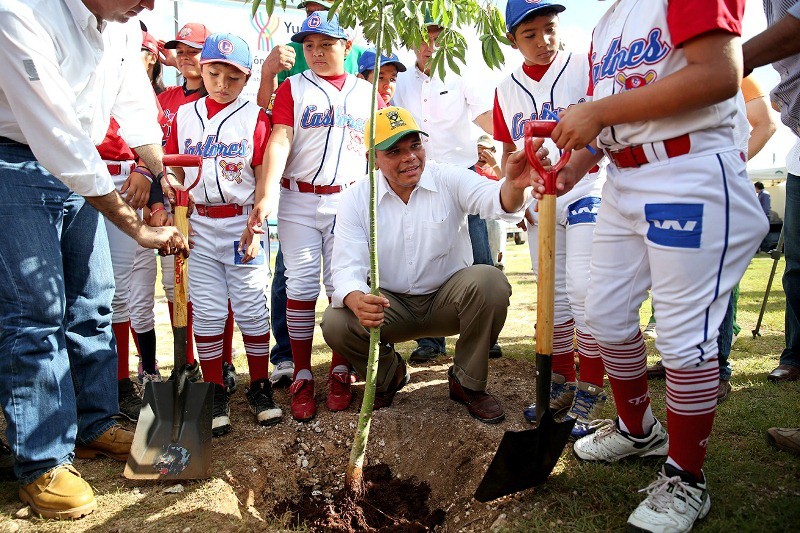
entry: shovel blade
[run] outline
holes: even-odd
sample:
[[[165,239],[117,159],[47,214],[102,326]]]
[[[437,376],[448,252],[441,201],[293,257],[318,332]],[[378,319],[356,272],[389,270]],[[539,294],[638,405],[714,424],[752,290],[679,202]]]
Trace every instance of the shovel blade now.
[[[474,496],[479,502],[486,502],[542,484],[546,481],[555,466],[569,439],[571,431],[575,423],[575,419],[568,419],[562,422],[555,422],[549,407],[544,413],[535,429],[520,431],[506,431],[496,453]]]
[[[212,384],[186,382],[180,395],[176,395],[177,382],[172,380],[162,383],[151,382],[147,384],[130,454],[123,475],[129,479],[164,479],[168,480],[203,479],[210,477],[211,454],[213,391]],[[176,400],[180,405],[180,419],[176,421],[174,408]]]

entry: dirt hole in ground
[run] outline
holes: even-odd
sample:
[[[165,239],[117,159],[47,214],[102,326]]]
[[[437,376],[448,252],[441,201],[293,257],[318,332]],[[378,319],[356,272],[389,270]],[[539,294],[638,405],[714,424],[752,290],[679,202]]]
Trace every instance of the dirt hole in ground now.
[[[311,486],[302,486],[299,498],[282,501],[275,507],[279,514],[289,513],[294,523],[303,522],[312,531],[354,532],[359,531],[397,531],[420,532],[431,531],[445,521],[445,511],[438,508],[430,511],[428,503],[432,491],[428,483],[419,481],[415,478],[403,479],[396,478],[387,464],[378,464],[364,469],[365,493],[357,502],[343,488],[330,499],[324,498],[322,493]]]

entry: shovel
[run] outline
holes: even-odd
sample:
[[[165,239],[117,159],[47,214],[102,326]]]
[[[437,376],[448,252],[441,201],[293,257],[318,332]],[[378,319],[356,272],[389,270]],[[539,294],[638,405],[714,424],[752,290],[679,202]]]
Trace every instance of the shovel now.
[[[191,383],[187,377],[186,351],[187,331],[187,263],[184,257],[175,255],[174,321],[174,370],[170,380],[162,383],[148,382],[145,388],[142,406],[124,476],[129,479],[162,479],[166,480],[201,479],[210,478],[213,393],[212,385],[208,383]],[[198,182],[201,175],[198,171],[198,177],[192,185],[186,188],[174,187],[176,193],[175,224],[184,236],[188,238],[188,213],[189,192]],[[164,166],[200,168],[202,160],[199,156],[178,155],[163,157]]]
[[[547,480],[569,439],[575,420],[556,421],[549,406],[551,385],[551,362],[553,342],[555,267],[554,259],[556,212],[556,176],[569,160],[571,152],[565,152],[557,164],[550,170],[545,170],[538,158],[532,143],[533,138],[550,137],[555,126],[556,121],[529,121],[524,128],[526,157],[544,181],[545,189],[543,197],[539,202],[537,311],[536,340],[536,411],[538,424],[536,428],[522,431],[506,431],[495,455],[474,496],[479,502],[486,502],[542,484]]]

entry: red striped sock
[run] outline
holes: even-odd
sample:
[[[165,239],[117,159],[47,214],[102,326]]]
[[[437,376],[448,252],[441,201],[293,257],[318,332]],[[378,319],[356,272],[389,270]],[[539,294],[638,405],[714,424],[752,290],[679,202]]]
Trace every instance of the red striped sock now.
[[[576,328],[576,332],[580,365],[580,381],[592,384],[602,388],[604,384],[604,376],[605,370],[599,348],[594,338],[588,333]]]
[[[666,383],[667,421],[669,436],[669,459],[681,469],[690,473],[702,480],[702,468],[707,450],[707,445],[712,429],[717,403],[717,395],[719,384],[719,372],[717,357],[705,361],[694,367],[677,370],[666,369]]]
[[[117,350],[118,372],[118,380],[130,377],[129,366],[129,335],[130,321],[124,321],[126,322],[112,323],[112,330],[115,340]]]
[[[646,372],[646,354],[645,345],[641,333],[637,331],[636,336],[630,341],[618,344],[607,344],[597,343],[613,390],[618,414],[627,431],[633,435],[639,437],[646,435],[654,421],[650,408],[650,400]]]
[[[574,320],[571,319],[566,322],[554,326],[553,348],[552,361],[552,372],[564,376],[567,382],[572,382],[576,381],[576,371],[574,359]]]
[[[232,363],[233,344],[234,322],[234,317],[230,300],[228,300],[228,315],[225,324],[223,343],[223,350],[222,354],[223,362]]]
[[[221,385],[224,385],[222,371],[222,356],[223,334],[207,336],[196,335],[197,348],[204,381]]]
[[[261,335],[248,335],[242,334],[243,341],[248,363],[250,378],[250,382],[253,383],[260,380],[269,378],[269,353],[270,333],[268,332]]]
[[[287,309],[286,316],[292,354],[295,370],[295,377],[300,370],[311,370],[311,356],[315,319],[315,309],[316,301],[306,301],[287,299]]]
[[[195,362],[194,340],[193,329],[193,316],[192,303],[187,301],[187,335],[186,358],[188,364],[194,364]],[[174,328],[174,303],[168,301],[168,306],[171,324]]]

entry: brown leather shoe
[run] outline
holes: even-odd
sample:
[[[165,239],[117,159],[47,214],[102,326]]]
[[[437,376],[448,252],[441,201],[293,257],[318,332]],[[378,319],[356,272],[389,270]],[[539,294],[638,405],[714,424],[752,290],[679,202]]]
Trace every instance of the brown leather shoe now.
[[[775,449],[792,453],[800,456],[800,428],[771,428],[767,430],[767,442]]]
[[[451,399],[459,403],[466,405],[467,409],[471,416],[483,422],[492,424],[501,422],[505,417],[503,408],[499,401],[492,395],[483,391],[473,391],[462,386],[457,379],[454,373],[454,367],[451,366],[448,372],[449,391],[449,395]]]
[[[134,434],[118,425],[114,425],[95,440],[85,445],[76,445],[75,452],[76,457],[85,459],[90,458],[95,458],[99,455],[104,455],[113,459],[123,462],[127,461],[133,440]]]
[[[717,396],[717,403],[720,404],[726,400],[727,400],[732,390],[732,388],[729,380],[720,379],[718,391]]]
[[[647,367],[646,371],[647,375],[647,379],[665,379],[666,373],[662,360],[658,360],[654,365]]]
[[[389,407],[392,403],[396,393],[406,385],[410,380],[410,376],[405,361],[397,354],[398,362],[395,372],[391,379],[389,386],[386,392],[376,392],[373,407],[374,410]]]
[[[767,380],[773,383],[792,381],[797,381],[800,377],[800,367],[782,364],[777,367],[767,376]]]
[[[96,503],[92,489],[71,464],[64,464],[44,474],[31,483],[20,487],[19,496],[24,503],[28,504],[33,512],[45,518],[68,519],[80,518],[89,514],[95,510]]]

